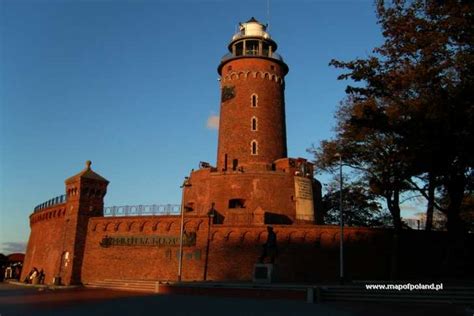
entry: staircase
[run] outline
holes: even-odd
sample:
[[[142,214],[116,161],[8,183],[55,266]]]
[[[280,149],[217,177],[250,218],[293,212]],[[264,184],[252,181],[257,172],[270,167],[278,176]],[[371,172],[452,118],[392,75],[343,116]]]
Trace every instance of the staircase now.
[[[374,290],[366,290],[365,287],[345,286],[321,286],[314,288],[315,297],[315,301],[331,302],[338,301],[380,302],[393,302],[416,303],[437,303],[460,304],[473,304],[474,300],[474,287],[448,287],[445,289],[437,291],[420,291]]]
[[[133,280],[111,279],[106,279],[104,280],[96,281],[84,284],[85,287],[92,288],[102,288],[118,290],[137,291],[154,293],[158,293],[159,285],[158,281],[148,280]]]

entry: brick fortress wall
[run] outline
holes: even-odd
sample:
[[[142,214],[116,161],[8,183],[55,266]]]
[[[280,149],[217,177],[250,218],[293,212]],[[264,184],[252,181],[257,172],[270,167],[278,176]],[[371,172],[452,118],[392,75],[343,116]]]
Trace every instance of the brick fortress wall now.
[[[256,223],[264,224],[265,220],[265,214],[274,216],[274,222],[286,223],[295,221],[295,192],[294,175],[283,171],[265,172],[216,172],[208,168],[192,172],[190,178],[191,186],[185,191],[185,204],[190,212],[200,216],[206,216],[213,202],[216,213],[219,214],[219,223],[238,225]],[[229,201],[233,199],[240,199],[243,204],[236,207],[229,207]],[[277,187],[279,194],[274,194]]]
[[[177,280],[180,221],[180,216],[147,216],[121,217],[85,216],[87,220],[74,220],[76,214],[69,201],[37,211],[30,216],[31,232],[24,264],[22,280],[33,267],[45,270],[45,283],[52,284],[54,276],[61,275],[64,284],[85,283],[107,279]],[[183,280],[203,280],[206,273],[206,280],[251,280],[253,267],[261,253],[262,245],[267,238],[266,225],[227,225],[211,223],[207,216],[195,216],[187,214],[185,220],[185,233],[196,233],[195,243],[184,247],[183,266]],[[339,269],[339,226],[305,225],[295,224],[291,225],[273,225],[278,240],[279,254],[276,261],[281,281],[302,282],[313,282],[338,279]],[[392,231],[387,229],[361,228],[346,227],[344,236],[346,276],[355,279],[372,280],[389,278],[392,264],[391,258],[393,241]],[[399,279],[420,279],[433,278],[442,275],[448,240],[444,232],[403,231],[400,240]],[[105,237],[124,240],[121,245],[102,246]],[[146,238],[156,241],[156,245],[142,245]],[[69,255],[67,267],[61,255],[67,251]],[[76,226],[84,226],[80,230]],[[84,197],[83,203],[88,203]]]
[[[179,245],[144,246],[140,245],[120,245],[103,247],[99,244],[106,237],[140,238],[162,236],[179,237],[180,225],[180,218],[176,216],[151,217],[94,218],[89,222],[84,261],[82,269],[82,283],[108,279],[177,280]],[[185,220],[185,232],[196,232],[197,237],[195,246],[184,247],[183,264],[183,280],[203,281],[207,273],[206,280],[226,281],[251,280],[253,267],[261,253],[267,235],[266,226],[233,226],[209,224],[208,217],[193,217]],[[280,281],[293,282],[311,282],[337,280],[339,273],[339,226],[298,225],[274,225],[274,229],[277,235],[279,252],[276,262]],[[346,273],[350,278],[367,280],[386,279],[390,278],[392,234],[391,230],[346,227],[344,236]],[[443,255],[439,250],[443,243],[443,233],[427,233],[420,231],[408,231],[401,234],[400,273],[399,278],[418,279],[438,275]]]
[[[43,269],[45,274],[45,283],[52,283],[54,276],[58,274],[60,267],[60,259],[67,227],[66,223],[66,202],[48,207],[34,213],[30,217],[30,224],[31,230],[22,271],[21,280],[22,282],[34,266],[39,270]]]
[[[85,169],[72,177],[65,180],[65,201],[56,204],[52,199],[47,203],[43,203],[41,207],[37,207],[30,217],[30,223],[31,231],[25,256],[25,262],[21,277],[23,281],[33,268],[44,270],[46,283],[52,283],[54,277],[59,277],[65,285],[80,283],[82,278],[81,273],[83,260],[86,255],[84,248],[88,235],[87,228],[90,219],[103,216],[103,199],[107,191],[108,181],[91,170],[91,162],[87,160]]]

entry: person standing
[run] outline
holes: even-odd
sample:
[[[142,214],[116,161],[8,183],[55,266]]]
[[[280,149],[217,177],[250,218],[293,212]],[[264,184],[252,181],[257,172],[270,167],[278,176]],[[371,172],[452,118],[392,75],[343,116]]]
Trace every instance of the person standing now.
[[[262,254],[259,259],[259,263],[263,263],[266,257],[270,257],[270,264],[274,264],[277,254],[277,238],[276,234],[273,230],[273,226],[268,226],[267,229],[268,234],[266,243],[263,245],[263,249]]]

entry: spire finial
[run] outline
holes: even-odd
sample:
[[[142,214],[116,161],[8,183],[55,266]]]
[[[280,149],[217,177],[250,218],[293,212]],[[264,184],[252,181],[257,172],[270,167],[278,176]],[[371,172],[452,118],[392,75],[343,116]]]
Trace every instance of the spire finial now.
[[[91,169],[91,164],[93,163],[89,160],[87,160],[86,163],[86,169],[89,170]]]

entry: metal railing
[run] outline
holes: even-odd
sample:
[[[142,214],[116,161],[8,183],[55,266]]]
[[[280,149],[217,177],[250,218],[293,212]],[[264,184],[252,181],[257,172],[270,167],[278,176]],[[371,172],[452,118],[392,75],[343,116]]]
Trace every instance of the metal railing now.
[[[60,195],[36,206],[34,209],[34,212],[37,212],[55,205],[65,203],[66,201],[66,195]]]
[[[104,208],[104,216],[110,216],[108,217],[119,216],[155,216],[176,215],[180,214],[180,204],[168,204],[160,205],[154,204],[152,205],[136,205],[114,206],[109,206]]]
[[[235,55],[231,53],[228,53],[221,58],[221,62],[222,62],[235,58],[246,57],[246,56],[250,57],[255,56],[272,58],[283,62],[284,61],[282,56],[277,53],[272,53],[271,56],[269,56],[265,54],[251,54],[239,55]]]

